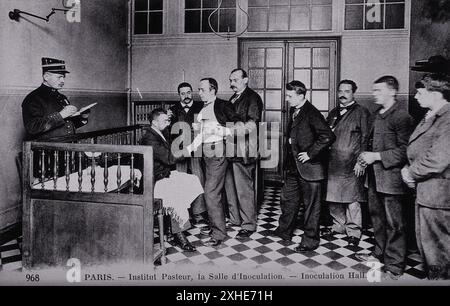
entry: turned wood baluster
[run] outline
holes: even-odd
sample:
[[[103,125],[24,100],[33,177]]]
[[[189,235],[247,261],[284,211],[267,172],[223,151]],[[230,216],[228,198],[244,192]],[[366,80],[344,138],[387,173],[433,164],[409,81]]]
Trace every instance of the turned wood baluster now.
[[[121,163],[120,165],[121,159],[121,153],[118,153],[118,159],[117,176],[117,186],[118,186],[117,190],[118,194],[120,192],[121,180]]]
[[[91,192],[93,193],[95,190],[95,159],[94,152],[92,152],[91,163]]]
[[[130,180],[131,182],[130,193],[132,193],[133,195],[134,191],[134,176],[135,178],[134,171],[134,154],[131,154],[131,158],[130,175]]]
[[[41,174],[40,181],[41,179],[41,186],[43,190],[45,187],[45,182],[44,184],[45,178],[45,151],[43,150],[41,150],[41,156],[40,160]]]
[[[75,157],[75,151],[72,151],[71,154],[70,158],[71,166],[71,172],[74,172],[76,170]]]
[[[57,188],[58,169],[58,151],[54,151],[53,171],[53,180],[54,184],[53,185],[55,191]]]
[[[108,161],[107,163],[108,157],[108,153],[105,153],[104,158],[105,163],[104,168],[104,188],[105,194],[108,190],[108,174],[109,176],[108,169]]]
[[[70,168],[69,153],[68,151],[64,151],[65,157],[65,175],[66,187],[66,191],[69,191],[70,177]]]
[[[78,189],[81,193],[82,189],[82,176],[83,172],[82,167],[82,152],[78,152]]]

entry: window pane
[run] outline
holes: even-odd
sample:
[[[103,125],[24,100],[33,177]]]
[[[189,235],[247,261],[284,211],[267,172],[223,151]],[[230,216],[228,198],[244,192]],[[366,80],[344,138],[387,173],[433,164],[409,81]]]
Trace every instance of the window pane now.
[[[313,67],[329,67],[330,63],[329,64],[330,56],[330,52],[329,48],[313,48]]]
[[[144,11],[148,10],[148,0],[135,0],[135,11]]]
[[[315,89],[328,89],[329,87],[329,70],[315,70],[317,69],[313,70],[313,81],[312,88]]]
[[[236,0],[223,0],[221,8],[236,8]]]
[[[150,10],[163,10],[163,0],[150,0]]]
[[[311,67],[311,53],[310,48],[295,48],[294,51],[294,67]]]
[[[218,0],[203,0],[203,8],[217,8],[218,6]]]
[[[282,70],[280,69],[271,69],[266,71],[266,88],[274,88],[279,89],[277,88],[282,88]]]
[[[265,101],[264,103],[265,100],[264,91],[264,90],[254,90],[261,98],[264,106]]]
[[[321,111],[327,111],[329,108],[329,92],[327,91],[313,91],[312,93],[311,102],[313,105]]]
[[[135,29],[134,33],[137,34],[147,34],[147,13],[144,13],[138,12],[136,13],[135,14],[135,21],[134,19],[135,25]]]
[[[312,18],[311,29],[314,30],[331,30],[332,24],[332,7],[330,6],[320,6],[314,7],[313,5],[312,10]]]
[[[208,19],[211,14],[214,11],[212,10],[202,10],[202,31],[200,32],[212,32],[212,30],[209,24],[209,20]],[[210,21],[212,28],[213,26],[214,31],[218,31],[218,15],[216,11],[211,17]]]
[[[235,32],[236,30],[236,10],[234,9],[221,9],[219,12],[220,19],[219,24],[219,31],[222,32]]]
[[[361,5],[354,5],[350,6],[346,6],[345,11],[345,29],[348,30],[356,30],[363,29],[363,20],[364,22],[363,13],[363,6]]]
[[[296,7],[291,7],[290,28],[290,30],[309,30],[309,24],[310,16],[309,7],[307,6],[298,6]]]
[[[275,31],[288,30],[288,29],[289,7],[271,7],[269,13],[269,31]]]
[[[249,8],[249,18],[251,21],[249,26],[249,30],[250,32],[263,31],[267,31],[267,26],[268,10],[264,8]]]
[[[281,109],[282,100],[281,91],[282,90],[267,90],[266,93],[266,101],[265,108],[268,109]]]
[[[282,62],[283,58],[282,49],[280,48],[270,48],[266,49],[267,54],[266,65],[268,67],[282,67]]]
[[[259,67],[263,68],[264,66],[264,49],[249,49],[248,53],[249,63],[249,67],[252,68]]]
[[[185,0],[185,7],[186,9],[193,8],[201,8],[201,0]]]
[[[291,0],[291,6],[298,5],[309,5],[309,0]]]
[[[330,0],[312,0],[312,4],[315,5],[327,5],[327,4],[331,5],[332,3],[332,1]]]
[[[311,88],[311,83],[310,79],[311,71],[308,69],[295,69],[294,72],[294,79],[300,81],[305,85],[307,89],[310,88]]]
[[[185,11],[185,33],[196,33],[200,32],[200,10],[195,10],[191,11]]]
[[[267,6],[268,4],[268,0],[248,0],[248,5],[249,7],[258,6]]]
[[[263,89],[264,87],[264,70],[262,69],[253,69],[249,71],[249,86],[254,89]]]
[[[388,29],[395,29],[404,28],[404,14],[405,8],[404,4],[388,4],[390,5],[386,5],[386,21],[385,28]]]
[[[378,4],[374,4],[376,5],[366,5],[365,29],[382,29],[383,27],[383,17],[384,13],[383,11],[384,5]]]
[[[354,3],[363,4],[364,2],[364,0],[346,0],[345,3],[348,4],[356,4]]]
[[[149,17],[149,34],[162,34],[162,23],[163,25],[162,18],[162,12],[150,12]]]

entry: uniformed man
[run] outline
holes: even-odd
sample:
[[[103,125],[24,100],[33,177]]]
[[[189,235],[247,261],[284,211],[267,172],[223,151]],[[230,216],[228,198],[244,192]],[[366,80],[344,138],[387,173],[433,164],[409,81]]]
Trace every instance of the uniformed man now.
[[[65,61],[51,58],[42,58],[43,82],[41,86],[27,95],[22,104],[22,112],[23,120],[26,132],[26,140],[44,140],[52,137],[68,135],[74,134],[77,128],[87,124],[90,111],[88,110],[76,116],[72,116],[78,111],[76,107],[70,104],[66,96],[58,92],[63,88],[66,74],[70,72],[66,70]]]

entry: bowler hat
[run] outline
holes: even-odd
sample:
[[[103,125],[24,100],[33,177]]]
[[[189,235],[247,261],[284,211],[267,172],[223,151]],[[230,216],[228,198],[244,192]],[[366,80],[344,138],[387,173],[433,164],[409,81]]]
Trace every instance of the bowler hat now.
[[[70,72],[66,70],[65,63],[65,61],[57,59],[51,58],[42,58],[42,67],[43,73],[48,72],[62,74],[70,73]]]
[[[427,60],[420,60],[415,62],[415,66],[411,66],[411,70],[416,71],[434,73],[445,73],[450,74],[450,61],[444,58],[443,56],[439,55],[434,55],[436,56],[432,56]]]

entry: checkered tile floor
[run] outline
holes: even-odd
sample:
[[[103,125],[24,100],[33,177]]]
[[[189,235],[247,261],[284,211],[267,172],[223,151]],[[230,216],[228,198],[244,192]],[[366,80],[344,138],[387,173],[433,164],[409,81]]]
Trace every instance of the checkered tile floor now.
[[[370,268],[355,259],[355,252],[369,252],[373,244],[373,234],[369,231],[364,231],[359,247],[349,246],[344,235],[339,235],[321,240],[319,248],[313,251],[303,254],[295,253],[294,249],[300,241],[301,230],[296,230],[292,241],[288,242],[268,235],[270,231],[277,227],[280,210],[280,188],[274,187],[265,187],[264,201],[259,211],[257,232],[245,240],[238,240],[234,238],[240,227],[233,227],[228,233],[231,238],[225,241],[221,246],[214,248],[202,245],[209,237],[201,234],[200,229],[195,227],[188,231],[188,238],[198,251],[191,253],[183,252],[178,248],[167,243],[167,264],[164,268],[186,264],[201,266],[223,267],[229,265],[237,267],[254,268],[265,268],[275,271],[293,272],[297,273],[315,271],[329,273],[343,271],[368,272]],[[21,256],[19,248],[20,238],[1,246],[0,270],[21,270]],[[419,254],[409,254],[404,277],[417,280],[425,278]]]

